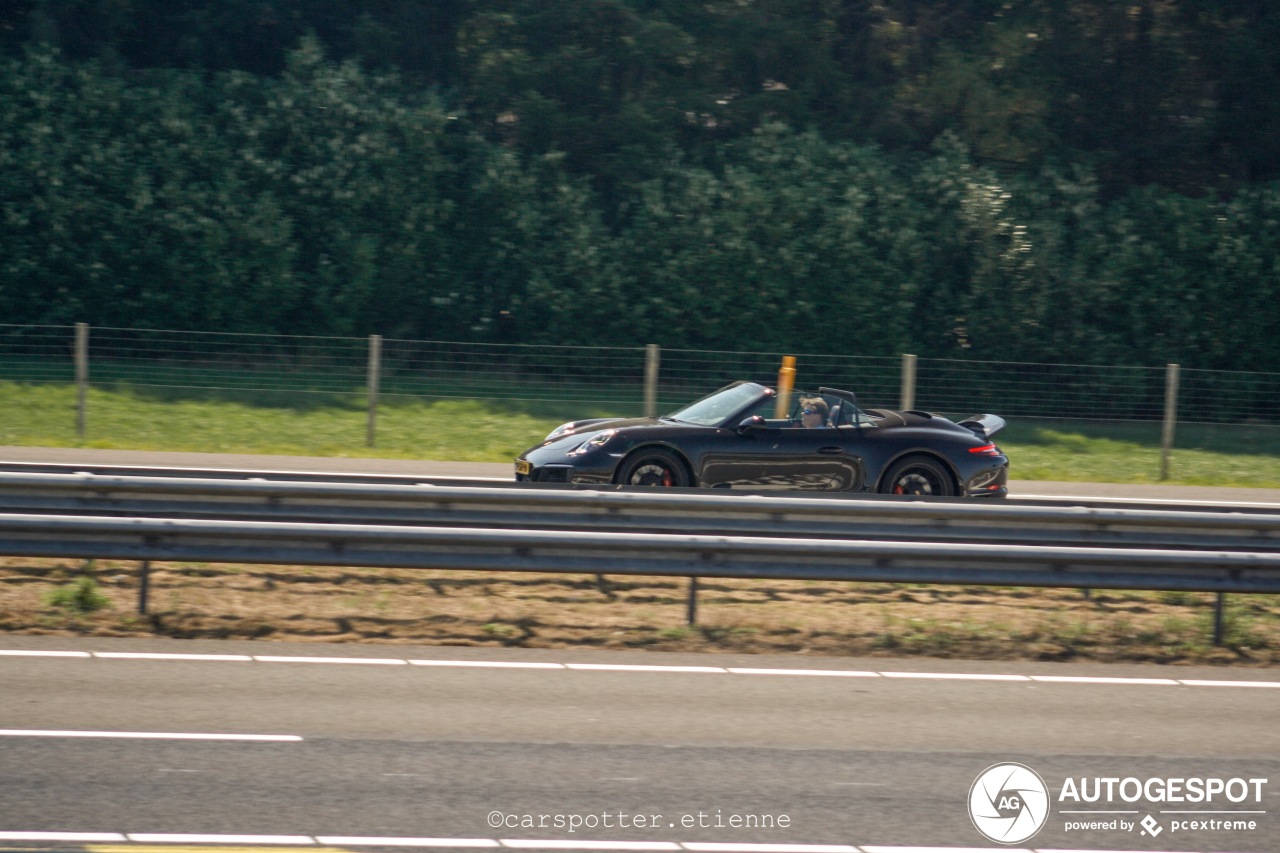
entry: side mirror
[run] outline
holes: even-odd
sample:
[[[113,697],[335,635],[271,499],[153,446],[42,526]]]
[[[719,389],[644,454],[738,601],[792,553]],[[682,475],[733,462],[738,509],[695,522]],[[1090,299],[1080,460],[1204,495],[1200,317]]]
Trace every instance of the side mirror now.
[[[759,415],[752,415],[741,421],[737,428],[737,432],[742,435],[745,435],[753,430],[764,428],[767,424],[766,419]]]

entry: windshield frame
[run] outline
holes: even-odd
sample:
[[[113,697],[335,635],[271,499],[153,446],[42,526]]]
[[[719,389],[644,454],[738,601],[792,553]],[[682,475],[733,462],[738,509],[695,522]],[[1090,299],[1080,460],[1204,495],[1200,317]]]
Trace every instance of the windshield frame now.
[[[743,413],[776,396],[776,390],[752,381],[739,381],[723,387],[665,416],[669,420],[691,425],[721,428],[733,423]]]

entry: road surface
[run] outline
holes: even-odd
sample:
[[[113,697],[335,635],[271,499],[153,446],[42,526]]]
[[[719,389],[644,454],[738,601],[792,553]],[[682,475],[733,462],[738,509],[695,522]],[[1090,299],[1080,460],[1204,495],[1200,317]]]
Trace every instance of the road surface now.
[[[1057,664],[659,654],[565,650],[482,649],[0,636],[0,846],[12,846],[27,833],[95,833],[135,842],[297,836],[312,845],[392,847],[437,838],[446,848],[531,845],[542,850],[639,842],[648,849],[755,849],[756,844],[819,845],[866,850],[887,847],[1001,848],[979,834],[967,808],[971,785],[991,765],[1015,761],[1036,771],[1047,786],[1049,812],[1040,832],[1016,849],[1280,851],[1280,682],[1275,671]],[[1126,801],[1125,793],[1194,789],[1193,780],[1216,780],[1225,788],[1210,802]],[[1252,821],[1254,829],[1176,832],[1173,821]],[[1114,778],[1112,802],[1060,799],[1068,780],[1086,794]],[[1160,833],[1143,835],[1140,821],[1149,816]],[[1100,823],[1104,828],[1067,830],[1068,823]]]

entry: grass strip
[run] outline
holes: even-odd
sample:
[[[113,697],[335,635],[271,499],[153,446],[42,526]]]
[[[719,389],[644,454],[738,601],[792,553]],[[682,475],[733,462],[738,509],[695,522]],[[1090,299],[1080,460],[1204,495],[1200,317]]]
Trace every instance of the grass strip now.
[[[286,388],[259,391],[161,388],[120,384],[107,388],[91,387],[87,399],[87,429],[83,441],[75,435],[76,395],[72,385],[0,382],[0,444],[142,450],[508,462],[565,419],[636,413],[616,406],[586,404],[590,390],[578,389],[566,400],[465,399],[455,395],[435,398],[388,396],[379,405],[375,448],[366,447],[367,401],[360,393]],[[1149,484],[1158,480],[1161,453],[1159,424],[1013,419],[997,441],[1010,458],[1015,479]],[[1172,459],[1170,484],[1280,488],[1280,430],[1264,424],[1221,425],[1182,424]]]

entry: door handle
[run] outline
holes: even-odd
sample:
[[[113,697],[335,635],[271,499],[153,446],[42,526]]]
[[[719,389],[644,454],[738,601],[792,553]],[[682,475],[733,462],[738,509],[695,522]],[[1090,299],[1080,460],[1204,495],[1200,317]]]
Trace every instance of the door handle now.
[[[845,453],[844,448],[837,446],[826,446],[818,449],[817,453],[825,455],[837,455]]]

